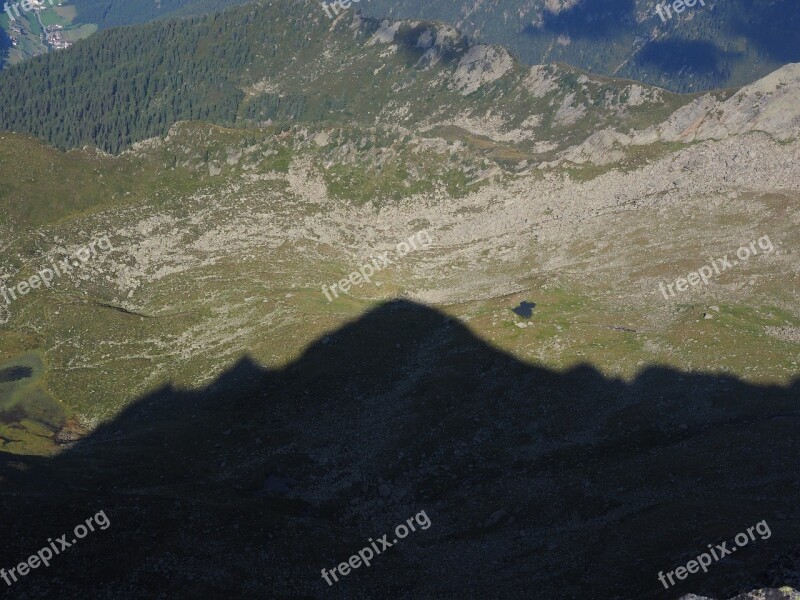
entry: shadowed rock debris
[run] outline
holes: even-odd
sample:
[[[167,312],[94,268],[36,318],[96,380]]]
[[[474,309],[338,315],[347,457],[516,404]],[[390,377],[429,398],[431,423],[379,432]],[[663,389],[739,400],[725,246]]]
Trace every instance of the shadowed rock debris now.
[[[111,528],[95,531],[13,585],[9,592],[20,598],[566,598],[623,599],[677,598],[689,592],[715,599],[791,583],[797,567],[799,476],[798,404],[800,381],[788,388],[752,386],[730,378],[648,367],[632,382],[609,379],[587,365],[560,374],[526,364],[483,343],[464,326],[427,307],[398,300],[382,306],[316,344],[283,370],[269,371],[245,359],[203,391],[162,390],[140,399],[116,418],[54,458],[2,456],[4,534],[0,564],[9,569],[102,509],[109,516]],[[752,543],[666,592],[657,579],[658,571],[670,571],[764,519],[773,536]],[[422,509],[430,517],[431,528],[412,534],[330,587],[320,576]]]

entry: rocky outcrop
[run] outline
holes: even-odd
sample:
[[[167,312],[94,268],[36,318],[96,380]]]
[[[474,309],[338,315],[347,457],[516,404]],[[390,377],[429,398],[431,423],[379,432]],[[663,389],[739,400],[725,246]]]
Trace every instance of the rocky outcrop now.
[[[667,141],[682,141],[686,142],[709,139],[721,139],[730,135],[738,135],[754,131],[763,131],[782,141],[796,139],[800,131],[800,64],[789,64],[762,79],[741,89],[727,100],[719,102],[710,93],[674,113],[668,122],[661,126],[661,138]]]
[[[707,94],[691,101],[674,112],[665,122],[625,134],[613,128],[604,129],[589,136],[585,141],[562,152],[556,162],[568,161],[580,164],[589,163],[604,165],[616,162],[625,156],[625,148],[631,146],[642,146],[660,142],[689,143],[708,140],[718,140],[754,132],[763,132],[782,142],[800,138],[800,64],[791,64],[750,85],[745,87],[726,99],[721,99],[718,94]]]
[[[467,95],[477,90],[483,85],[497,80],[512,68],[514,64],[512,57],[503,48],[479,45],[471,47],[461,59],[454,75],[455,86],[463,95]]]

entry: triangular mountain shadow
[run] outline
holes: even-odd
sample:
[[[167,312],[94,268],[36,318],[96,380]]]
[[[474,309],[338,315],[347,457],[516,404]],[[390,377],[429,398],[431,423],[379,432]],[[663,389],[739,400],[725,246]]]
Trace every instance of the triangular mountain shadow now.
[[[246,359],[201,393],[164,389],[135,403],[114,420],[55,458],[2,458],[2,504],[4,520],[0,567],[11,568],[78,524],[103,509],[112,526],[93,533],[13,585],[9,592],[21,598],[559,598],[626,599],[677,598],[688,591],[720,599],[759,587],[792,584],[792,548],[800,538],[799,421],[800,380],[788,388],[751,386],[734,379],[648,368],[631,384],[605,377],[588,366],[561,373],[534,367],[487,345],[458,323],[427,307],[400,300],[382,306],[308,348],[304,355],[284,370],[268,371]],[[666,592],[656,577],[672,570],[764,520],[772,537],[756,540]],[[418,530],[330,586],[320,576],[384,535],[396,539],[395,528],[424,510],[431,527]]]

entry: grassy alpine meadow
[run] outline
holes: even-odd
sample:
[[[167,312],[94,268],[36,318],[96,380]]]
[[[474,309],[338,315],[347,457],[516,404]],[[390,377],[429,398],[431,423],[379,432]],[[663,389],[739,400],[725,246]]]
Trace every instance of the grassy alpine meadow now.
[[[1,170],[15,175],[4,182],[0,202],[5,206],[3,268],[9,282],[23,280],[54,258],[102,233],[110,238],[114,250],[44,288],[33,290],[7,307],[10,315],[0,334],[0,358],[12,366],[36,362],[32,375],[6,385],[4,450],[17,453],[53,453],[66,423],[83,433],[112,418],[138,397],[167,385],[182,389],[201,388],[244,356],[275,370],[290,364],[311,344],[386,301],[402,296],[435,305],[486,341],[524,361],[562,372],[586,363],[613,377],[631,380],[646,366],[655,365],[773,384],[788,384],[798,371],[792,335],[800,324],[791,289],[797,276],[786,272],[786,253],[798,240],[786,217],[790,195],[741,196],[710,216],[708,198],[692,197],[680,205],[665,204],[659,212],[602,210],[586,220],[568,200],[609,176],[606,169],[583,178],[556,172],[568,186],[549,200],[532,204],[516,195],[514,186],[545,186],[554,174],[523,174],[488,168],[481,151],[460,150],[451,161],[414,147],[430,143],[383,136],[383,147],[358,141],[380,138],[365,130],[232,130],[187,123],[174,129],[166,140],[146,142],[116,158],[87,150],[64,154],[22,136],[4,134],[0,154]],[[777,250],[668,302],[658,291],[658,281],[670,281],[762,232],[768,232]],[[424,228],[432,234],[435,243],[398,261],[328,303],[321,287],[346,277],[371,255]],[[729,233],[730,245],[709,247],[703,234],[704,220],[713,219]],[[495,243],[477,234],[468,223],[489,218],[499,235]],[[468,187],[450,186],[448,173],[456,171],[474,182]],[[523,300],[537,305],[528,319],[511,312]],[[361,155],[335,164],[343,146]],[[495,214],[498,201],[509,205],[508,214]],[[657,241],[646,233],[659,226]],[[603,234],[614,227],[614,240]],[[623,176],[636,179],[636,169]]]

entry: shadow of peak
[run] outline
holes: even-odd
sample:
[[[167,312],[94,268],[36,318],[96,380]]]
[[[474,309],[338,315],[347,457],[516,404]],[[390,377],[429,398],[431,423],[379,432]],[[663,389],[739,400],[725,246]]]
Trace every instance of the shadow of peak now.
[[[220,375],[208,386],[207,391],[210,394],[214,394],[220,391],[236,389],[247,387],[256,383],[270,372],[248,355],[240,359],[230,368],[225,371]]]
[[[448,340],[457,340],[468,345],[486,347],[484,343],[460,322],[432,308],[412,301],[402,299],[388,302],[370,310],[333,332],[327,334],[311,344],[298,360],[286,369],[293,373],[302,372],[319,367],[326,371],[342,367],[361,370],[373,368],[383,363],[393,361],[413,349],[446,335]]]
[[[669,591],[673,599],[691,591],[719,599],[760,587],[770,566],[796,543],[800,525],[793,516],[799,498],[798,386],[756,386],[728,377],[649,366],[630,382],[607,377],[587,363],[559,372],[526,363],[486,343],[458,321],[428,306],[400,299],[379,306],[310,345],[294,363],[271,371],[244,357],[202,390],[162,389],[141,399],[85,440],[55,458],[31,460],[4,481],[3,508],[14,516],[0,558],[13,565],[38,542],[85,518],[85,505],[108,509],[114,538],[97,536],[62,558],[63,567],[37,572],[38,591],[75,590],[76,597],[101,598],[112,588],[121,597],[257,596],[267,590],[273,597],[454,597],[468,588],[474,596],[523,598],[533,586],[545,597],[666,598],[656,575],[686,563],[710,544],[723,541],[766,519],[773,535],[737,552],[736,561],[722,561]],[[409,536],[397,552],[329,589],[319,575],[422,509],[434,525]],[[93,558],[114,556],[114,566],[99,570]]]

